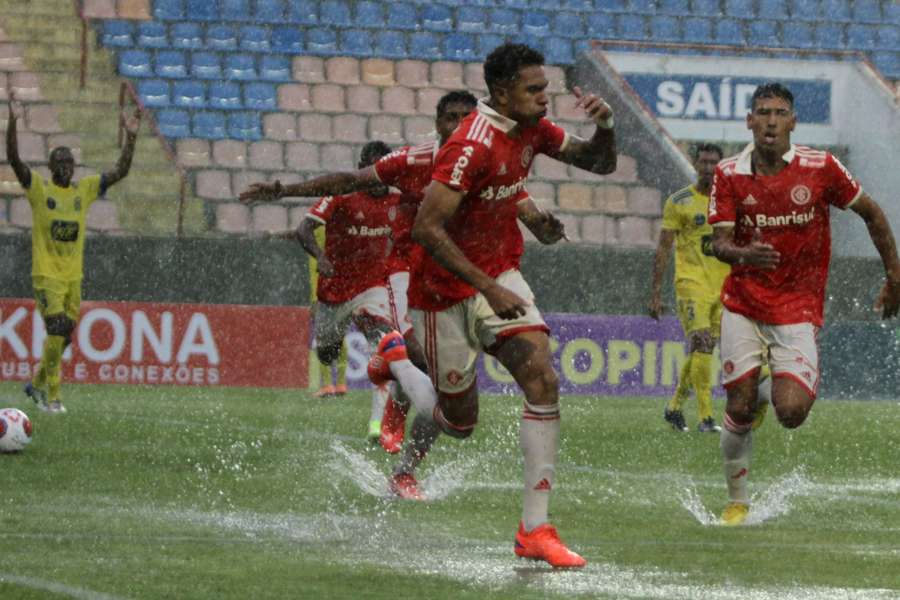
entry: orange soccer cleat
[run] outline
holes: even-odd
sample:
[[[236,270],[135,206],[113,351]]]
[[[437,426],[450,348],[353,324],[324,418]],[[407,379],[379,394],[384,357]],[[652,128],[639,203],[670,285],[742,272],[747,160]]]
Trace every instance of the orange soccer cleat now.
[[[342,396],[347,395],[348,389],[346,384],[337,384],[334,388],[334,395],[338,396]]]
[[[529,532],[525,531],[523,523],[520,522],[519,530],[516,534],[514,550],[519,557],[545,561],[555,568],[581,568],[587,563],[580,555],[568,549],[560,539],[556,529],[548,523],[540,525]]]
[[[390,381],[395,379],[390,370],[390,364],[394,361],[408,359],[407,355],[405,341],[402,335],[396,331],[393,331],[383,336],[369,361],[367,370],[370,381],[377,386],[381,386]]]
[[[416,478],[410,473],[394,473],[389,480],[389,488],[391,492],[401,499],[408,500],[422,501],[426,499],[419,490]]]
[[[313,397],[317,398],[321,398],[333,396],[336,392],[335,387],[330,385],[327,385],[320,388],[320,389],[313,393]]]
[[[405,436],[405,428],[407,412],[403,407],[396,403],[392,395],[389,395],[385,407],[381,423],[380,443],[387,452],[392,454],[400,452]]]

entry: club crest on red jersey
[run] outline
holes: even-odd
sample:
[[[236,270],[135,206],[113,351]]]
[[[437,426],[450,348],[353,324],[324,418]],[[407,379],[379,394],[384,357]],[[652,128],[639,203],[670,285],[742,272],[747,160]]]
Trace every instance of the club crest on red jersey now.
[[[527,145],[522,149],[521,160],[521,165],[526,168],[530,165],[533,158],[534,151],[532,145]]]
[[[804,185],[797,185],[792,188],[790,193],[792,201],[796,204],[801,206],[809,203],[812,197],[810,189]]]

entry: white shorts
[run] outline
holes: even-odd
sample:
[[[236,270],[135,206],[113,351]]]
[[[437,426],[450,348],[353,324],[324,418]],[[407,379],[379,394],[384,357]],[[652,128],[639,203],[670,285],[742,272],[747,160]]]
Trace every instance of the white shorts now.
[[[347,302],[336,304],[319,302],[316,308],[315,321],[315,333],[317,345],[323,347],[334,345],[342,341],[352,321],[356,321],[359,326],[359,319],[364,316],[374,320],[384,322],[386,326],[393,327],[392,314],[387,287],[377,286],[365,290]],[[363,331],[367,338],[373,337],[367,332]]]
[[[504,320],[497,316],[482,294],[478,294],[440,312],[431,312],[414,309],[410,311],[417,338],[423,345],[429,369],[429,374],[439,391],[446,394],[459,394],[469,389],[476,380],[476,362],[479,352],[484,351],[492,354],[506,338],[521,332],[536,330],[550,332],[534,302],[534,294],[518,270],[509,270],[496,277],[497,282],[529,302],[524,315],[512,320]]]
[[[388,281],[388,290],[393,320],[396,328],[404,335],[412,328],[412,323],[408,313],[408,301],[409,275],[409,271],[401,271],[390,274]]]
[[[791,378],[801,385],[815,398],[819,381],[818,354],[816,339],[819,328],[810,323],[783,325],[764,324],[730,311],[726,308],[722,314],[720,350],[723,372],[723,382],[726,387],[745,378],[764,363],[767,355],[773,377],[782,376]]]

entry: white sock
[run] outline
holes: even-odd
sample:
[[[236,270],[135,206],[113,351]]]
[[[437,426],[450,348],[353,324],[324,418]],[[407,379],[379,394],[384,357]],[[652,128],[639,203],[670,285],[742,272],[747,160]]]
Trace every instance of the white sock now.
[[[413,405],[420,414],[431,415],[437,402],[437,394],[430,378],[407,359],[392,361],[389,366],[392,373],[405,393],[411,400]]]
[[[371,410],[370,421],[381,421],[387,400],[390,393],[389,386],[383,385],[384,386],[374,387],[372,393],[372,406]]]
[[[731,431],[727,425],[722,428],[720,436],[720,448],[723,459],[724,471],[729,497],[732,502],[749,503],[748,487],[747,483],[749,472],[752,449],[752,435],[749,429],[744,433],[738,433]]]
[[[559,443],[560,420],[558,404],[550,406],[536,406],[525,402],[520,429],[520,442],[524,459],[524,486],[522,519],[525,530],[529,531],[548,521],[549,498],[555,475],[555,467]]]

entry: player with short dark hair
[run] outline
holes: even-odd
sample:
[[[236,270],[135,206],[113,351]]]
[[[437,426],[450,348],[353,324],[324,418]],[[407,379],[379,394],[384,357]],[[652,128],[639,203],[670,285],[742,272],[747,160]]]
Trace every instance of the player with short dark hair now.
[[[773,376],[772,402],[779,422],[788,429],[801,426],[815,401],[819,377],[817,334],[823,323],[824,299],[831,251],[829,214],[832,207],[854,210],[864,221],[887,274],[878,301],[884,319],[897,315],[900,304],[900,261],[890,224],[878,204],[868,196],[836,157],[831,153],[793,144],[790,137],[796,123],[792,92],[778,82],[757,87],[746,122],[754,140],[738,155],[722,161],[716,169],[709,208],[709,222],[714,226],[713,254],[733,266],[722,290],[723,311],[721,349],[727,404],[720,444],[730,501],[722,515],[724,525],[743,524],[750,510],[747,486],[751,453],[751,427],[758,401],[758,377],[766,357]]]

